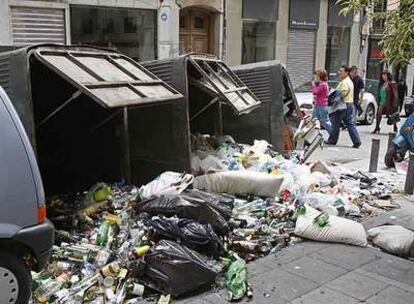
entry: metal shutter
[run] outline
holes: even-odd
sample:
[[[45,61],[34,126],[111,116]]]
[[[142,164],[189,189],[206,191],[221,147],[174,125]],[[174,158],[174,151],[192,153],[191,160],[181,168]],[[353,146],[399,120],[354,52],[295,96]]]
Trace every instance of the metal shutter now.
[[[171,60],[161,60],[157,61],[153,61],[141,63],[145,68],[154,74],[159,78],[171,86],[173,86],[173,61]]]
[[[313,75],[315,62],[316,34],[316,31],[310,30],[294,29],[289,30],[288,54],[287,63],[287,68],[292,80],[293,88],[305,82],[311,81],[313,79]]]
[[[5,90],[7,94],[10,94],[10,59],[8,55],[6,54],[7,55],[0,54],[0,86]]]
[[[65,17],[63,9],[51,9],[27,7],[11,7],[11,25],[14,45],[21,46],[42,43],[58,43],[65,44],[66,40],[65,29]]]
[[[272,88],[270,68],[266,66],[266,68],[249,69],[241,70],[234,70],[235,74],[246,84],[259,99],[261,101],[267,103],[271,103],[272,93],[271,95]]]

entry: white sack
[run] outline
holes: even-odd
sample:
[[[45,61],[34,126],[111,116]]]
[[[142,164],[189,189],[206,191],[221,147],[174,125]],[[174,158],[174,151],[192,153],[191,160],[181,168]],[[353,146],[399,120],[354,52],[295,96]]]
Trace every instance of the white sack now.
[[[168,195],[166,194],[174,195],[179,194],[187,188],[193,181],[194,177],[189,174],[185,174],[174,172],[168,171],[163,173],[155,179],[147,184],[143,186],[139,189],[139,194],[144,200],[153,196]]]
[[[406,257],[410,256],[414,257],[414,232],[407,229],[401,226],[397,225],[385,225],[377,227],[368,230],[368,236],[369,240],[373,242],[377,246],[388,252],[399,256]]]
[[[321,213],[306,204],[306,213],[298,216],[294,233],[298,236],[308,239],[317,241],[328,242],[342,243],[361,246],[365,246],[367,243],[367,235],[362,225],[354,221],[333,215],[329,215],[329,224],[324,227],[320,227],[312,221]]]
[[[211,192],[216,192],[221,193],[223,192],[231,194],[251,194],[260,196],[271,197],[277,196],[280,187],[283,181],[283,177],[271,175],[266,173],[250,171],[224,171],[226,172],[221,172],[199,176],[194,179],[194,188],[201,189]]]

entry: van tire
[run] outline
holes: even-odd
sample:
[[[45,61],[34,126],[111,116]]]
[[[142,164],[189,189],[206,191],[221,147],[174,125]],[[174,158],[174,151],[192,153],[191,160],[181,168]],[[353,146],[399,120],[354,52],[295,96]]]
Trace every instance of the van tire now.
[[[26,304],[29,302],[31,291],[32,282],[30,270],[26,266],[22,259],[16,256],[14,256],[7,252],[0,251],[0,267],[5,269],[11,272],[15,276],[17,280],[18,291],[17,300],[13,303],[20,304]],[[6,274],[3,275],[6,276]]]

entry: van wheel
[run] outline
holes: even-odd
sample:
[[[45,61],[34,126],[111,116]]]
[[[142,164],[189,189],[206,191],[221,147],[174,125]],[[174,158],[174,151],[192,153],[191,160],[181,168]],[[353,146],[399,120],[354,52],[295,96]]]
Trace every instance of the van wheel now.
[[[365,118],[363,122],[364,125],[371,125],[373,123],[375,116],[375,108],[373,104],[369,104],[367,107],[365,115]]]
[[[17,257],[13,256],[6,252],[0,252],[0,303],[4,304],[8,303],[13,304],[27,304],[29,301],[31,290],[31,275],[29,270],[21,259]]]

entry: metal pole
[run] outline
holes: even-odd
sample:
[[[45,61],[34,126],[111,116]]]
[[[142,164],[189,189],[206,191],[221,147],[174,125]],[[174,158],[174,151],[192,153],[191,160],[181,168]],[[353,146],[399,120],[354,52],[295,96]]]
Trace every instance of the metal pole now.
[[[124,106],[123,111],[123,138],[124,160],[124,176],[128,183],[131,183],[131,159],[130,146],[129,129],[128,108]]]
[[[369,168],[369,172],[377,172],[379,155],[380,145],[380,139],[372,139],[371,153],[370,160]]]
[[[393,140],[395,137],[397,133],[393,132],[389,132],[388,137],[388,150],[393,144]]]
[[[216,97],[214,98],[206,105],[200,110],[190,118],[190,122],[197,118],[200,115],[207,110],[207,109],[218,101],[220,100],[218,99],[220,98]]]
[[[222,108],[222,104],[220,100],[218,102],[218,131],[219,135],[223,135],[223,123]]]
[[[406,194],[413,194],[414,188],[414,154],[410,152],[408,168],[406,177],[405,186],[404,190]]]
[[[58,113],[67,105],[81,95],[81,93],[78,89],[78,91],[75,91],[70,98],[65,101],[64,103],[59,106],[51,113],[46,117],[37,125],[36,124],[36,128],[39,128],[52,118],[52,117]]]
[[[222,0],[223,15],[222,32],[222,38],[221,45],[222,43],[221,55],[221,59],[225,61],[227,56],[227,50],[226,46],[227,38],[227,21],[226,2],[228,0]]]

